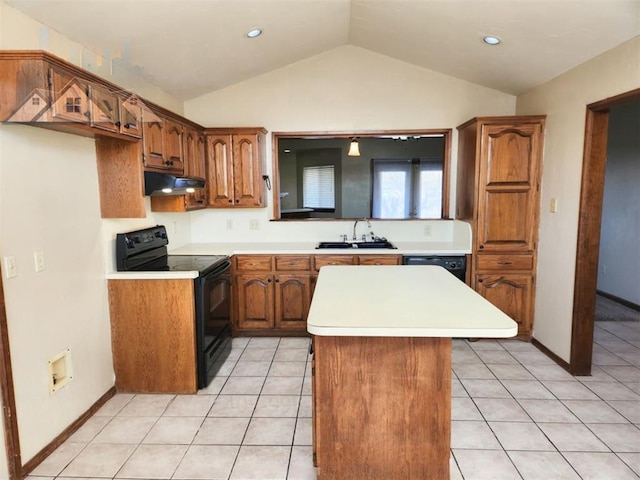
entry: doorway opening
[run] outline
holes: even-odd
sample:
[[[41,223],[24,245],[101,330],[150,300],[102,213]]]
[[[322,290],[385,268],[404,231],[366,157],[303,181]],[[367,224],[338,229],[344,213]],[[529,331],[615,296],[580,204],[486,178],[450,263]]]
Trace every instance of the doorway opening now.
[[[598,272],[598,263],[603,205],[608,133],[610,109],[628,101],[640,99],[640,88],[591,104],[587,106],[584,149],[577,244],[570,361],[570,372],[574,375],[590,375],[592,362],[596,296]]]

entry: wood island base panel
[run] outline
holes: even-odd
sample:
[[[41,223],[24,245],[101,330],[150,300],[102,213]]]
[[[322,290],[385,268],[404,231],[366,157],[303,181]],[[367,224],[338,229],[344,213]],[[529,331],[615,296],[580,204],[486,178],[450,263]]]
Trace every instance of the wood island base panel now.
[[[314,371],[313,380],[315,456],[318,480],[388,480],[393,479],[414,480],[449,480],[451,401],[451,338],[365,337],[315,336],[314,341]]]

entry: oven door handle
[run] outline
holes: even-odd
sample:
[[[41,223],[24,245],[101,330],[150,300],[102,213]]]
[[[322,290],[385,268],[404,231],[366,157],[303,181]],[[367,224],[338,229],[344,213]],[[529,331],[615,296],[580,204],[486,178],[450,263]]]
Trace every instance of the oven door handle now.
[[[215,267],[215,269],[205,275],[204,278],[210,279],[211,278],[218,276],[231,268],[231,262],[228,260]]]

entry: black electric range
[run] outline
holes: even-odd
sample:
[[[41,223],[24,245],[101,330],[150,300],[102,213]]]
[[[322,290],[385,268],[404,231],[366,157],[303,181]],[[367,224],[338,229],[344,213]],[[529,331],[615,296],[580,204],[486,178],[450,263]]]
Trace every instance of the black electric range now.
[[[159,225],[149,228],[116,235],[116,265],[118,271],[197,271],[202,275],[208,274],[222,264],[229,261],[229,257],[225,255],[169,255],[166,246],[169,242],[165,226]]]
[[[231,349],[231,290],[230,261],[227,255],[168,255],[166,246],[169,242],[165,226],[159,225],[149,228],[116,235],[116,263],[118,271],[136,271],[140,272],[169,271],[178,272],[197,271],[198,275],[194,280],[195,315],[198,388],[205,388],[228,356]]]

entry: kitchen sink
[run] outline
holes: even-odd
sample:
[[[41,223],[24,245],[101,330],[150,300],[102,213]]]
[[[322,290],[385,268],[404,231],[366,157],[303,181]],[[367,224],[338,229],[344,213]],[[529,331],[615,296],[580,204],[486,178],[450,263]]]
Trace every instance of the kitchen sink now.
[[[391,243],[387,241],[366,241],[362,242],[319,242],[315,249],[351,249],[355,248],[364,249],[396,249],[396,247]]]

